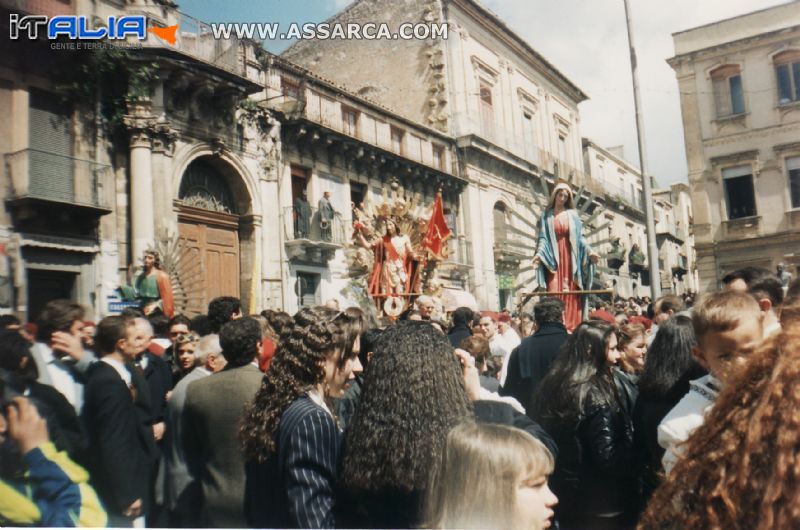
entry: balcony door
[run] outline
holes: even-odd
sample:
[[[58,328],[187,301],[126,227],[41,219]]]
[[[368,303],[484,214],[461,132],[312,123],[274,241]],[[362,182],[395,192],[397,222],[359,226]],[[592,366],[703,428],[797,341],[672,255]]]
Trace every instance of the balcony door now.
[[[58,105],[58,98],[53,94],[31,88],[29,110],[29,149],[28,168],[30,178],[28,192],[32,196],[49,198],[70,202],[74,200],[74,178],[73,139],[70,114],[68,110]]]

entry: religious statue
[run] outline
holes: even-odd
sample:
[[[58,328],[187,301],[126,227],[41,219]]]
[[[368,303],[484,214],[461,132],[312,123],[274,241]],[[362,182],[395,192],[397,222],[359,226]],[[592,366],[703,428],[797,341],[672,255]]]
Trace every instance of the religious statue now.
[[[307,200],[307,192],[304,188],[301,195],[295,198],[293,204],[294,230],[295,239],[307,238],[309,234],[310,220],[312,215],[311,208]]]
[[[160,254],[153,250],[146,250],[143,256],[143,271],[133,280],[133,264],[128,269],[128,284],[119,288],[125,301],[138,301],[143,310],[149,310],[156,306],[161,308],[168,317],[174,316],[174,302],[171,282],[168,274],[161,269],[161,261]]]
[[[414,254],[409,237],[400,233],[396,223],[391,218],[386,220],[384,225],[385,231],[382,237],[369,241],[364,236],[364,227],[359,229],[357,235],[359,241],[364,247],[372,249],[374,254],[373,269],[369,277],[368,283],[370,294],[375,298],[388,297],[402,297],[408,294],[413,284],[414,260]]]
[[[321,232],[321,239],[324,241],[331,241],[332,227],[335,211],[330,202],[330,191],[325,191],[322,198],[318,201],[319,221]]]
[[[780,281],[784,293],[788,292],[788,287],[792,280],[792,274],[787,271],[784,263],[779,263],[777,266],[777,276]]]
[[[545,286],[548,292],[565,293],[591,289],[594,277],[594,267],[600,256],[593,252],[583,236],[581,219],[574,205],[573,192],[567,183],[562,182],[555,186],[547,208],[540,221],[538,246],[533,263],[540,286]],[[565,304],[564,317],[564,325],[570,332],[579,325],[587,309],[588,297],[583,297],[583,305],[579,294],[560,295]]]

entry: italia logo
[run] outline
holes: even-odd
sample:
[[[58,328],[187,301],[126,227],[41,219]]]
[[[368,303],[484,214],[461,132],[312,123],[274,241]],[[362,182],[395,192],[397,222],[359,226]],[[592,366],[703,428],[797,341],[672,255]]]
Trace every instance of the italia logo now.
[[[80,41],[105,39],[112,40],[123,40],[131,37],[141,40],[146,40],[148,31],[172,45],[176,43],[176,34],[179,26],[175,25],[167,27],[152,27],[147,30],[147,18],[141,15],[121,16],[109,16],[105,21],[105,25],[99,24],[95,28],[90,22],[90,17],[70,15],[63,15],[50,18],[43,15],[35,15],[21,16],[17,14],[9,14],[9,39],[17,40],[26,33],[29,39],[39,39],[40,28],[44,30],[49,40],[54,40],[61,36]]]

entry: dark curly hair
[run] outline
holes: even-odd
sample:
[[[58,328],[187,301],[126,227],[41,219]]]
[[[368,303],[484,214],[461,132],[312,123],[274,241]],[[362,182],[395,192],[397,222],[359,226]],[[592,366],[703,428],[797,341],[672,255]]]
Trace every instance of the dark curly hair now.
[[[691,436],[683,447],[684,453],[665,482],[655,493],[638,526],[639,530],[673,528],[738,529],[756,530],[800,528],[800,482],[797,477],[800,461],[800,394],[797,390],[797,382],[800,378],[800,323],[794,318],[780,335],[766,339],[731,383],[723,389],[702,425]]]
[[[212,333],[219,333],[222,326],[231,320],[232,315],[241,311],[241,303],[238,298],[229,296],[222,296],[211,300],[208,307],[208,317],[210,328]]]
[[[342,468],[343,486],[356,498],[359,494],[389,490],[411,493],[424,490],[432,464],[440,456],[449,430],[461,421],[472,417],[472,408],[464,386],[461,366],[454,355],[452,347],[444,336],[425,322],[402,322],[381,333],[375,345],[374,357],[365,372],[361,401],[347,427]]]
[[[261,340],[261,329],[259,324],[255,319],[248,317],[229,322],[222,326],[219,335],[220,345],[222,349],[222,353],[227,362],[226,368],[234,368],[244,366],[253,361],[258,354],[258,345]]]
[[[293,320],[290,314],[283,311],[277,311],[268,309],[261,312],[261,315],[266,319],[269,326],[268,334],[272,335],[272,339],[277,342],[285,335],[291,332],[293,325]]]
[[[324,364],[331,352],[345,350],[346,344],[341,315],[337,318],[337,311],[322,307],[303,308],[294,316],[294,325],[289,335],[282,339],[256,396],[246,409],[240,432],[244,452],[247,459],[261,463],[267,461],[277,447],[273,435],[277,430],[283,413],[297,398],[325,379]]]

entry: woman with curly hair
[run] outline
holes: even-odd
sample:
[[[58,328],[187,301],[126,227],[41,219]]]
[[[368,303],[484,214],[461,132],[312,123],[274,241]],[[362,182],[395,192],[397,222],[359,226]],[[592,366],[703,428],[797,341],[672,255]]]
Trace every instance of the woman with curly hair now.
[[[322,307],[300,310],[294,318],[294,327],[281,343],[258,393],[246,412],[241,430],[247,475],[245,510],[249,525],[253,527],[288,528],[325,528],[333,526],[334,488],[341,436],[327,399],[343,396],[354,371],[360,371],[357,340],[363,320]]]
[[[466,420],[514,425],[529,432],[555,453],[556,449],[551,439],[540,427],[505,403],[479,400],[480,386],[473,360],[466,351],[454,351],[446,337],[424,322],[402,322],[384,331],[376,342],[374,356],[365,373],[363,390],[360,403],[346,429],[341,478],[343,502],[337,507],[337,526],[364,528],[408,528],[420,526],[421,518],[421,501],[433,463],[441,456],[447,434],[452,427]]]
[[[637,504],[635,500],[636,484],[632,469],[631,453],[633,432],[631,419],[624,397],[620,395],[612,370],[619,358],[615,328],[605,321],[591,320],[580,324],[564,345],[534,395],[532,407],[533,415],[554,438],[559,448],[559,455],[552,481],[553,490],[559,499],[556,515],[562,529],[580,529],[625,528],[631,525]]]
[[[265,335],[262,341],[262,349],[259,359],[259,368],[265,373],[268,369],[276,350],[282,336],[290,331],[293,325],[293,319],[289,314],[282,311],[276,311],[268,309],[261,312],[260,316],[266,320],[266,326]]]
[[[554,459],[541,442],[522,430],[503,425],[479,424],[466,422],[449,431],[441,460],[435,462],[425,500],[425,528],[498,528],[539,530],[549,527],[557,499],[549,489],[547,479],[553,469]]]
[[[800,465],[800,395],[797,388],[800,377],[800,321],[783,322],[784,331],[776,337],[768,338],[748,360],[747,365],[721,392],[701,427],[697,429],[683,446],[684,451],[665,483],[655,492],[639,525],[642,530],[680,529],[684,528],[762,530],[800,528],[800,481],[797,476]]]
[[[341,479],[349,504],[338,511],[337,525],[348,527],[409,528],[419,525],[420,504],[432,463],[440,456],[447,434],[452,427],[472,416],[472,407],[464,386],[461,367],[448,341],[429,325],[421,322],[398,323],[385,330],[375,344],[375,353],[366,373],[361,401],[346,429]]]

